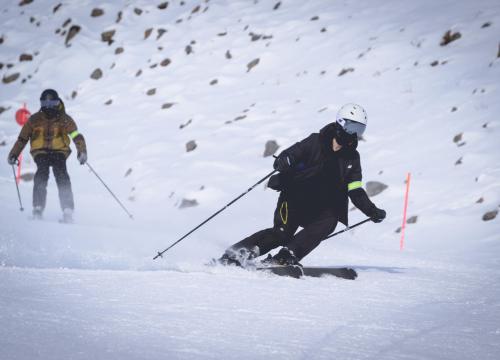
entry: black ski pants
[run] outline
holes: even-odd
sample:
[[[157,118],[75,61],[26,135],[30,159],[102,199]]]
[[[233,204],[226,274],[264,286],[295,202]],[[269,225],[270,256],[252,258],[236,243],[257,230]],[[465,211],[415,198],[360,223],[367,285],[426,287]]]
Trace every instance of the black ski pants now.
[[[256,245],[259,249],[259,256],[263,255],[275,248],[282,246],[286,246],[289,250],[293,251],[296,257],[301,260],[320,244],[322,240],[335,230],[338,220],[334,210],[330,208],[316,209],[310,206],[305,206],[292,198],[288,200],[285,194],[281,192],[274,215],[274,227],[262,230],[246,238],[230,247],[233,250],[238,250],[244,248],[252,251]],[[304,228],[297,233],[295,234],[300,225]]]
[[[43,210],[46,204],[47,188],[50,167],[52,167],[58,189],[60,204],[62,209],[74,209],[74,203],[70,179],[66,166],[66,157],[64,153],[58,152],[48,152],[50,153],[38,154],[34,159],[37,166],[37,170],[34,177],[33,200],[33,207],[39,207]]]

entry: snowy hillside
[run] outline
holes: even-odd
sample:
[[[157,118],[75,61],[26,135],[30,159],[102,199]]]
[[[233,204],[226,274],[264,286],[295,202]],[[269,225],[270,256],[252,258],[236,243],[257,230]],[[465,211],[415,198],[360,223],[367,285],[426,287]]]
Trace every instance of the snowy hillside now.
[[[499,1],[277,1],[86,1],[4,0],[0,6],[0,312],[0,359],[52,359],[263,358],[271,354],[274,358],[495,359],[500,356],[500,226],[498,214],[500,203],[500,74]],[[331,278],[292,280],[233,269],[207,268],[203,265],[233,243],[271,224],[277,193],[261,185],[155,262],[151,258],[271,171],[273,158],[263,156],[268,141],[275,141],[282,150],[334,120],[337,109],[347,101],[362,104],[368,112],[368,127],[360,147],[365,182],[380,182],[388,187],[371,199],[389,214],[382,224],[369,223],[324,243],[302,262],[307,265],[353,266],[360,276],[353,282]],[[26,211],[21,214],[7,155],[20,130],[13,117],[24,102],[32,113],[38,110],[41,90],[55,87],[87,140],[90,163],[131,211],[136,220],[130,221],[87,167],[79,165],[74,154],[67,160],[76,202],[75,225],[61,225],[56,185],[51,177],[44,222],[30,222],[34,164],[25,148],[21,194]],[[412,174],[404,252],[399,247],[406,173]],[[365,218],[358,210],[350,212],[351,224]]]

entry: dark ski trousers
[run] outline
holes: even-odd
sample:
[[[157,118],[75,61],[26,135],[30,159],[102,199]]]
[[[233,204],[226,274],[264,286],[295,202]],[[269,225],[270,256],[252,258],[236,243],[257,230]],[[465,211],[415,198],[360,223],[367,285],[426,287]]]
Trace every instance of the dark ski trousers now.
[[[74,203],[70,179],[66,166],[66,158],[64,154],[60,152],[51,152],[44,154],[37,154],[34,160],[37,166],[37,170],[34,178],[33,199],[33,207],[40,207],[44,209],[46,204],[47,188],[50,167],[52,167],[58,189],[60,204],[62,209],[74,209]]]
[[[286,246],[289,250],[293,251],[296,257],[300,260],[310,253],[316,247],[331,233],[335,230],[338,220],[334,210],[329,208],[321,209],[309,209],[302,207],[300,203],[295,202],[292,200],[288,201],[284,193],[281,193],[278,202],[274,215],[274,227],[262,230],[252,235],[233,245],[230,249],[237,250],[244,248],[252,251],[256,245],[259,249],[259,256],[263,255],[275,248],[282,246]],[[299,226],[304,228],[295,234]]]

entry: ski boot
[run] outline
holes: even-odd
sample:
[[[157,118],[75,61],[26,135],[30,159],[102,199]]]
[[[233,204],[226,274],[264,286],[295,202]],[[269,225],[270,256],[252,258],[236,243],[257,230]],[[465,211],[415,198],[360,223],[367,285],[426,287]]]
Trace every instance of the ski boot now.
[[[43,216],[43,210],[41,206],[34,206],[34,207],[32,211],[32,215],[34,220],[42,220]]]
[[[73,223],[73,210],[69,208],[67,208],[63,210],[63,218],[61,219],[61,223]]]
[[[298,259],[293,252],[286,247],[283,247],[276,255],[272,256],[269,254],[267,258],[262,261],[263,264],[269,266],[279,265],[283,266],[294,265],[298,265],[302,267]]]

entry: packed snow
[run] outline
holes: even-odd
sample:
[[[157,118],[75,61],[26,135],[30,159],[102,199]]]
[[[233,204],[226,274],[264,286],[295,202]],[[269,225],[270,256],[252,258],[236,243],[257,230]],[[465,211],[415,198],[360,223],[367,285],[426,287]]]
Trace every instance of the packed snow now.
[[[262,359],[499,359],[500,355],[500,209],[499,37],[500,4],[493,0],[465,1],[390,1],[209,0],[161,1],[68,1],[62,2],[6,0],[0,4],[0,215],[0,359]],[[276,140],[280,151],[334,120],[339,106],[349,102],[362,104],[368,112],[368,128],[359,146],[365,183],[373,180],[389,186],[371,199],[389,215],[380,225],[371,222],[324,242],[302,262],[308,266],[351,266],[360,274],[354,282],[330,277],[293,279],[240,269],[204,266],[236,241],[270,225],[278,194],[262,184],[155,261],[154,256],[272,171],[273,157],[263,157],[266,141]],[[41,90],[55,87],[87,141],[90,164],[135,217],[131,221],[89,169],[78,164],[74,152],[67,161],[76,203],[75,224],[59,224],[61,214],[54,177],[49,180],[48,202],[43,221],[30,221],[34,165],[26,147],[19,187],[25,211],[20,213],[12,169],[5,160],[20,131],[14,113],[25,104],[32,113],[38,110]],[[411,179],[404,249],[399,250],[406,178],[410,171]],[[350,224],[365,219],[358,210],[350,211]],[[111,43],[101,40],[102,32],[115,30]],[[444,34],[461,35],[442,47]],[[67,32],[78,25],[80,31],[67,42]],[[97,80],[90,77],[97,68],[103,73]],[[102,9],[102,16],[90,16],[94,9]],[[21,61],[21,54],[31,55],[33,60]],[[191,152],[185,146],[192,141],[197,145]]]

